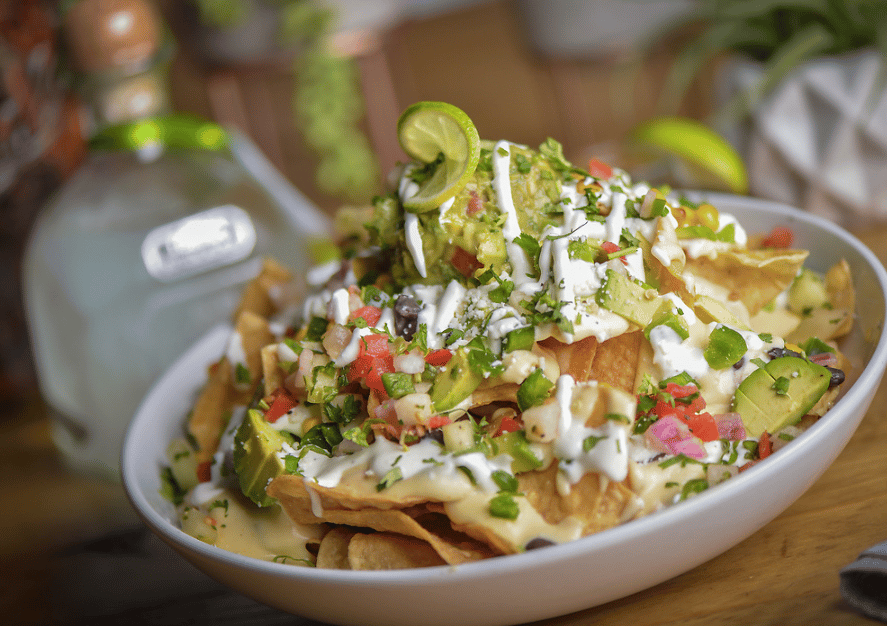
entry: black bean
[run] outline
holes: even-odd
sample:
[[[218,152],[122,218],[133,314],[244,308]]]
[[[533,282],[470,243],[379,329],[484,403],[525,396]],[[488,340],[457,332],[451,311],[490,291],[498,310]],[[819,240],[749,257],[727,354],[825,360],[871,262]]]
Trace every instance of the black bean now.
[[[395,331],[397,335],[404,337],[407,341],[411,341],[418,327],[418,317],[421,307],[412,296],[402,294],[397,297],[394,308],[395,326]]]
[[[745,357],[743,356],[735,363],[734,363],[732,367],[737,370],[741,369],[744,366],[745,362]]]
[[[803,357],[800,353],[790,350],[786,348],[782,348],[774,347],[767,351],[767,355],[772,359],[788,356],[797,357]]]
[[[829,385],[829,389],[835,387],[843,383],[845,379],[845,373],[841,370],[836,368],[826,367],[831,374]]]
[[[536,537],[528,542],[525,546],[526,551],[532,550],[541,548],[553,545],[555,545],[555,542],[541,537]]]
[[[441,429],[437,428],[428,431],[424,436],[425,437],[435,441],[441,445],[444,445],[444,435]]]

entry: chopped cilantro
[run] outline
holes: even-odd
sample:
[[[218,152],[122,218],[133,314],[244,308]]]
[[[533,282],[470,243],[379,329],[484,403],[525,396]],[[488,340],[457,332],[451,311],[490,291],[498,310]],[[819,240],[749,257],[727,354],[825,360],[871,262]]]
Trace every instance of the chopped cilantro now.
[[[236,384],[241,385],[246,385],[251,383],[252,377],[250,372],[246,365],[242,363],[237,363],[235,367],[235,380]]]
[[[511,494],[503,493],[491,499],[489,503],[489,512],[491,516],[503,519],[514,520],[519,516],[519,505]]]

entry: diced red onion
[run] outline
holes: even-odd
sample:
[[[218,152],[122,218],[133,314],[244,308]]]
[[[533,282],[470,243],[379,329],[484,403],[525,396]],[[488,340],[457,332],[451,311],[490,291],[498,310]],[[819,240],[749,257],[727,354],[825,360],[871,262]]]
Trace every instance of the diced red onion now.
[[[713,416],[717,425],[719,438],[735,441],[739,441],[746,438],[746,430],[740,414],[735,412],[731,412]]]

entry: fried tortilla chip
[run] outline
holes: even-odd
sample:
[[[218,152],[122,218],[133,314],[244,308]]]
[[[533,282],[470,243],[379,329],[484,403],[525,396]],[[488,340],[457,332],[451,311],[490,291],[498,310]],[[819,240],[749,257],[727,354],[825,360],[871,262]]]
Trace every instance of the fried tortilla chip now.
[[[841,260],[829,269],[825,277],[825,285],[828,296],[828,306],[812,310],[803,316],[797,328],[785,338],[787,342],[801,344],[813,336],[825,341],[841,338],[852,330],[855,307],[855,291],[852,281],[849,265],[845,260]]]
[[[210,369],[208,381],[201,392],[190,415],[187,428],[197,445],[196,455],[197,463],[209,462],[216,451],[226,422],[226,417],[231,406],[233,385],[232,374],[232,369],[225,356],[218,362]]]
[[[262,371],[262,359],[261,354],[262,348],[274,340],[274,336],[266,319],[251,312],[245,311],[238,316],[235,325],[235,335],[232,340],[240,339],[243,355],[254,386],[260,380]]]
[[[276,344],[268,344],[261,349],[260,355],[262,366],[262,377],[264,381],[264,391],[265,395],[270,395],[283,386],[283,384],[286,374],[280,366],[278,355],[278,349]]]
[[[591,369],[591,379],[604,383],[629,393],[633,392],[642,344],[644,340],[643,331],[634,331],[611,338],[597,345]]]
[[[258,275],[246,285],[233,318],[237,319],[244,312],[252,313],[260,317],[268,318],[277,312],[278,306],[274,296],[275,289],[292,280],[292,274],[280,264],[270,259],[265,259]]]
[[[570,374],[577,382],[583,382],[589,380],[592,372],[592,366],[599,343],[595,337],[588,337],[567,345],[552,337],[539,342],[540,346],[552,352],[556,357],[562,374]]]
[[[754,315],[764,306],[789,287],[809,254],[807,250],[760,249],[754,250],[732,249],[718,252],[714,257],[705,256],[695,259],[687,258],[686,271],[696,279],[701,279],[726,291],[727,301],[742,301],[750,315]]]
[[[276,498],[292,520],[302,524],[313,524],[324,522],[355,527],[369,528],[381,532],[391,532],[425,541],[446,563],[455,564],[477,560],[491,556],[493,552],[469,538],[458,535],[447,525],[441,523],[440,516],[432,513],[423,505],[395,507],[395,503],[381,495],[373,500],[389,508],[375,508],[366,496],[355,497],[341,489],[312,485],[309,490],[299,476],[285,475],[273,479],[267,489],[268,495]]]
[[[348,559],[349,543],[356,533],[356,531],[348,527],[334,527],[324,535],[320,542],[317,555],[316,563],[316,567],[330,569],[350,569],[350,565]]]
[[[482,407],[493,402],[509,402],[516,403],[519,385],[515,383],[502,383],[486,387],[482,385],[471,394],[471,404],[472,408]]]
[[[522,473],[517,476],[521,492],[525,494],[527,499],[549,524],[558,524],[570,516],[582,523],[583,535],[591,534],[617,525],[622,521],[624,512],[628,504],[632,502],[635,496],[624,484],[611,481],[595,473],[586,474],[578,483],[571,485],[569,493],[563,494],[557,489],[558,464],[552,464],[547,469]]]
[[[370,534],[358,533],[353,536],[348,544],[347,561],[351,570],[388,570],[435,566],[447,564],[426,542],[411,538],[388,533],[376,533]]]

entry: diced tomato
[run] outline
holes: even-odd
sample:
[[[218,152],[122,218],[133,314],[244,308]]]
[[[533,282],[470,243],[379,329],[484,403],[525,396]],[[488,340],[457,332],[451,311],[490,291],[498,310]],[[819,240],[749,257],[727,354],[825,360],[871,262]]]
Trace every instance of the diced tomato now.
[[[476,192],[472,191],[470,194],[469,200],[467,204],[466,211],[467,215],[473,215],[484,210],[484,206],[483,202]]]
[[[429,352],[425,357],[425,362],[433,366],[442,366],[447,364],[452,357],[452,351],[442,348]]]
[[[265,417],[268,422],[273,423],[297,405],[297,401],[290,394],[284,391],[280,390],[274,398],[268,410],[265,414]]]
[[[355,310],[350,314],[349,319],[353,321],[359,318],[363,318],[366,322],[368,326],[375,326],[381,317],[382,312],[380,308],[368,305]]]
[[[428,429],[436,429],[448,424],[451,422],[450,418],[442,415],[434,415],[427,420],[425,424]]]
[[[758,446],[758,456],[760,459],[764,459],[768,457],[772,452],[772,441],[770,435],[766,430],[761,435],[759,439]]]
[[[359,344],[358,360],[368,356],[371,357],[385,357],[390,356],[388,343],[388,339],[385,335],[379,334],[371,334],[361,337]]]
[[[381,377],[383,373],[395,372],[393,361],[393,357],[389,355],[390,356],[373,358],[371,367],[368,373],[364,376],[364,381],[367,387],[382,394],[387,398],[387,394]]]
[[[202,483],[211,481],[211,461],[203,461],[197,465],[197,476],[198,480]]]
[[[521,430],[521,423],[514,419],[509,417],[502,418],[502,420],[496,433],[496,436],[509,432],[513,432]]]
[[[603,179],[608,179],[612,177],[613,173],[612,167],[605,163],[595,158],[591,158],[588,163],[588,171],[591,176]]]
[[[467,278],[472,277],[475,271],[483,266],[478,260],[476,256],[466,251],[460,247],[457,246],[451,258],[451,263],[461,274]]]
[[[692,415],[688,415],[687,420],[691,432],[697,437],[705,442],[713,441],[719,439],[719,434],[717,424],[713,417],[710,413],[705,412]]]
[[[620,251],[621,249],[618,245],[612,242],[606,241],[602,243],[601,248],[608,254],[612,254]],[[622,263],[627,265],[627,259],[623,256],[619,257]]]
[[[791,247],[793,243],[793,232],[790,228],[782,226],[775,226],[762,242],[761,246],[768,248],[778,248],[783,249]]]
[[[684,398],[698,392],[698,388],[694,384],[681,385],[671,382],[666,385],[665,392],[676,398]]]

